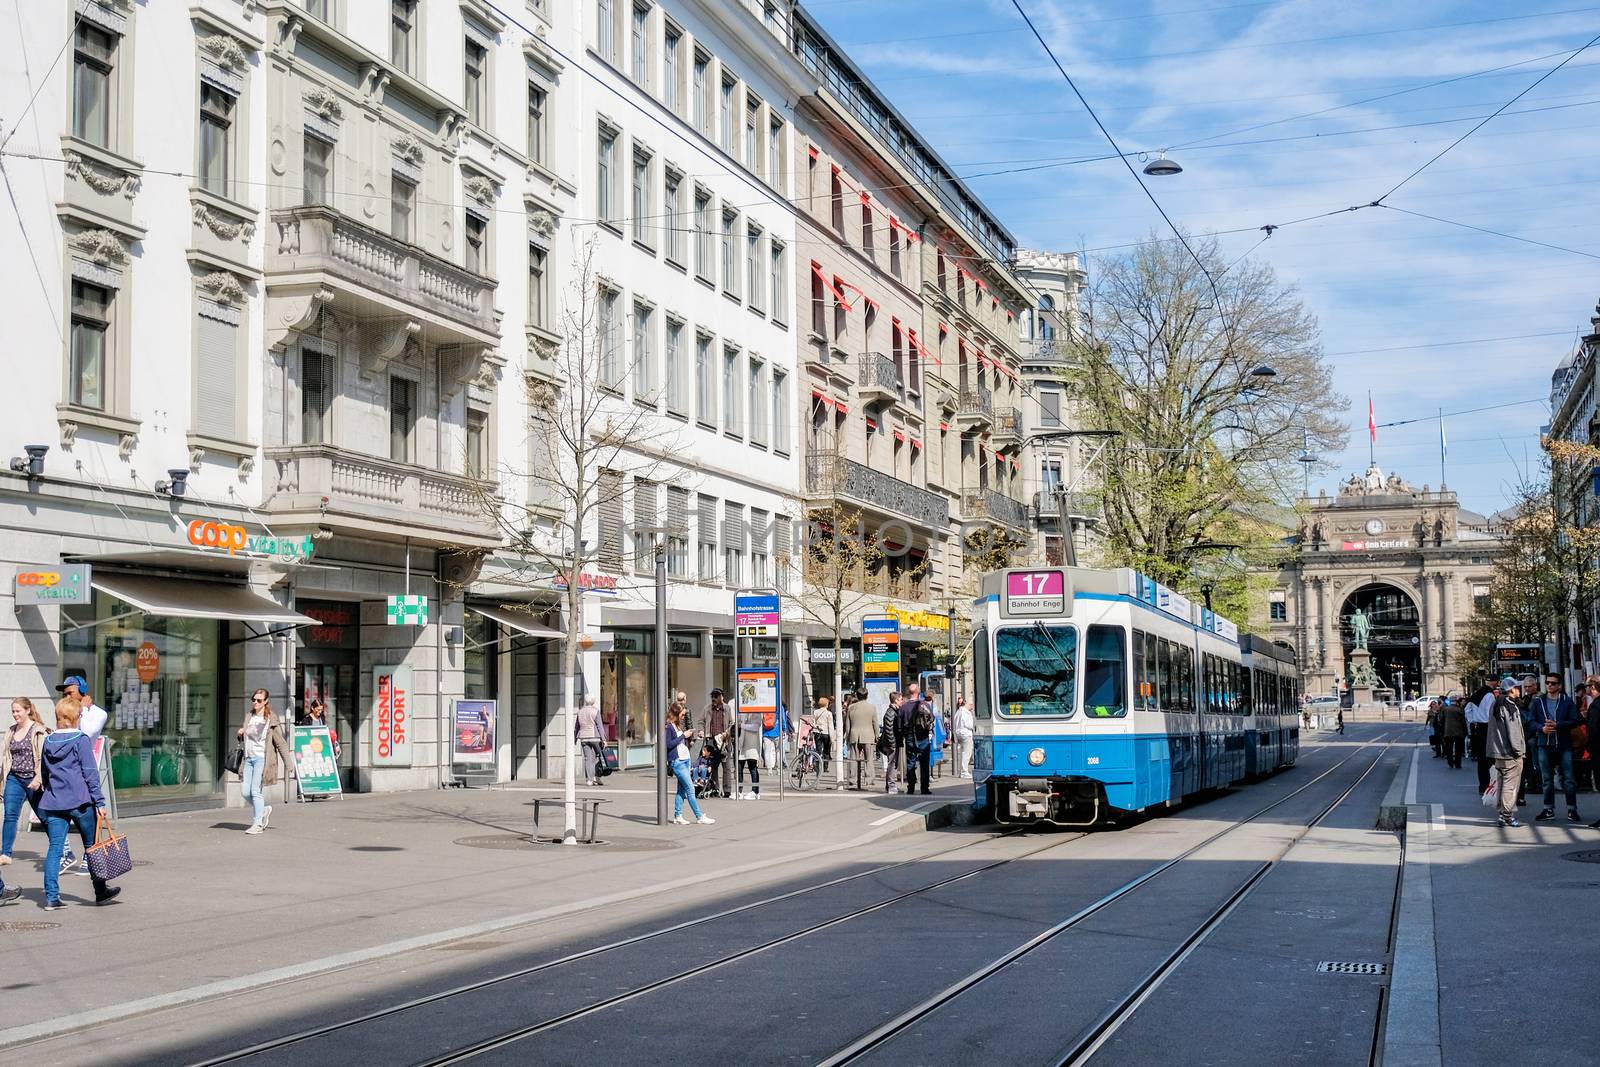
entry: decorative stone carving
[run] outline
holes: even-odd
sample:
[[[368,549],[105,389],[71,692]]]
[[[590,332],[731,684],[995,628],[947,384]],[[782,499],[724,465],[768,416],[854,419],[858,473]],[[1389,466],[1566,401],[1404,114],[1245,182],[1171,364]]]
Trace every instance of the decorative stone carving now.
[[[239,480],[243,481],[247,480],[253,473],[255,465],[255,459],[253,455],[246,455],[238,457],[237,472],[237,476]]]
[[[557,219],[551,212],[542,210],[533,212],[528,215],[528,223],[530,230],[544,237],[548,238],[554,234],[557,224]]]
[[[244,288],[237,276],[227,271],[215,271],[199,279],[196,284],[199,289],[211,295],[219,303],[233,305],[242,304],[246,295]]]
[[[256,222],[252,219],[234,216],[214,209],[203,203],[196,202],[193,206],[193,219],[196,225],[202,225],[217,237],[225,241],[239,240],[247,244],[252,240]]]
[[[129,461],[137,445],[137,433],[122,433],[119,437],[118,455],[120,460],[124,462]]]
[[[528,392],[530,405],[535,411],[546,412],[553,411],[556,405],[557,391],[552,385],[546,382],[540,381],[532,384]]]
[[[189,460],[188,465],[191,472],[198,473],[205,454],[204,448],[196,445],[191,445],[189,449]]]
[[[421,332],[421,323],[413,319],[404,319],[388,324],[384,331],[371,346],[362,351],[360,357],[361,369],[364,374],[371,375],[386,364],[405,353]]]
[[[420,165],[423,158],[424,146],[417,138],[408,133],[402,132],[395,136],[391,142],[391,149],[393,154],[400,159],[415,165]]]
[[[279,287],[268,290],[267,334],[266,339],[269,351],[283,348],[294,337],[314,322],[322,308],[334,299],[335,293],[331,288],[313,285],[298,290]]]
[[[60,438],[63,451],[72,451],[79,426],[76,422],[64,419],[60,423]]]
[[[131,257],[125,241],[113,232],[103,229],[84,230],[68,239],[68,245],[98,266],[119,268],[127,264]]]
[[[283,255],[298,255],[301,250],[300,222],[296,216],[282,216],[274,219],[278,232],[277,253]]]
[[[361,90],[368,105],[374,107],[381,106],[392,75],[376,63],[364,65],[361,70]]]
[[[550,361],[555,359],[559,352],[559,344],[552,340],[541,337],[534,337],[532,341],[533,352],[541,360]]]
[[[303,100],[305,107],[327,121],[337,123],[343,119],[343,107],[338,97],[330,91],[320,86],[314,86],[304,91]]]
[[[135,199],[140,187],[140,177],[137,173],[101,163],[71,149],[63,152],[67,175],[81,181],[100,195],[110,196],[119,192],[130,200]]]
[[[485,204],[489,203],[497,197],[500,190],[498,184],[486,176],[477,174],[466,174],[463,178],[463,191],[471,198]]]
[[[242,73],[249,67],[249,57],[244,47],[231,35],[216,33],[197,37],[197,46],[200,51],[215,61],[218,65],[230,70]]]

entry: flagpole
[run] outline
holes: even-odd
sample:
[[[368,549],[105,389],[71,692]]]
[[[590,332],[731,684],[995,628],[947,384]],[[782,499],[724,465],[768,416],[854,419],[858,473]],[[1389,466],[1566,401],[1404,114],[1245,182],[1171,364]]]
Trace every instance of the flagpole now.
[[[1375,414],[1371,392],[1369,389],[1369,466],[1375,466],[1375,441],[1376,433]]]
[[[1440,490],[1443,491],[1445,487],[1446,469],[1446,454],[1447,450],[1445,432],[1442,419],[1442,406],[1438,409],[1440,454],[1440,467],[1441,473]]]

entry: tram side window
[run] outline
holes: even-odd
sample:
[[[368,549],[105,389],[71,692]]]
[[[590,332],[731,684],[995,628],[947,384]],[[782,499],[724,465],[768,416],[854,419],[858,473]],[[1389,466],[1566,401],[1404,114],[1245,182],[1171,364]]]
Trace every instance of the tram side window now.
[[[1070,625],[1047,626],[1041,623],[1030,627],[1004,627],[994,633],[997,708],[1005,716],[1071,716],[1076,706],[1078,630]]]
[[[988,636],[986,628],[978,628],[973,637],[974,679],[975,689],[973,703],[975,719],[987,720],[992,717],[991,692],[989,675]]]
[[[1134,630],[1132,635],[1131,660],[1134,677],[1134,707],[1146,711],[1150,707],[1149,697],[1148,674],[1145,657],[1146,636],[1141,630]]]
[[[1088,628],[1085,650],[1084,708],[1086,716],[1098,718],[1121,717],[1127,712],[1126,692],[1128,663],[1126,654],[1124,630],[1119,626],[1092,625]]]
[[[1174,707],[1173,679],[1171,669],[1171,644],[1166,638],[1158,638],[1156,673],[1159,705],[1162,710],[1170,712]]]
[[[1175,649],[1179,681],[1179,710],[1191,714],[1196,710],[1194,649],[1179,646]]]

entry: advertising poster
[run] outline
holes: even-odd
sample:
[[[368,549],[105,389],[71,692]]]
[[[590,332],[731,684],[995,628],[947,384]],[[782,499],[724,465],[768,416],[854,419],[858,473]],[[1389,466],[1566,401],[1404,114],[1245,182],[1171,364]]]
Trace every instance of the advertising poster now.
[[[335,796],[341,793],[341,783],[334,747],[329,729],[326,725],[294,726],[291,743],[301,794],[305,796]]]
[[[491,700],[457,700],[454,704],[453,729],[453,762],[459,764],[493,764],[495,757],[495,730],[496,702]]]
[[[404,665],[374,667],[373,728],[373,765],[409,767],[412,763],[412,668]]]
[[[736,678],[736,708],[740,717],[741,729],[748,729],[747,723],[758,721],[763,732],[776,724],[778,711],[779,673],[777,669],[765,667],[739,668]]]

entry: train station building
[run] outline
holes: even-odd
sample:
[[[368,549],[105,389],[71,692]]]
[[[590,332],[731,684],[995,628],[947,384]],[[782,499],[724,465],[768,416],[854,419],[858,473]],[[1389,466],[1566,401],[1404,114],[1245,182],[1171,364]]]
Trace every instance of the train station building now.
[[[1275,641],[1293,649],[1304,670],[1304,692],[1310,696],[1338,694],[1344,686],[1355,641],[1350,619],[1359,608],[1370,622],[1371,663],[1391,700],[1463,689],[1463,679],[1478,669],[1457,655],[1463,633],[1480,599],[1488,596],[1493,561],[1503,537],[1493,520],[1461,508],[1453,490],[1414,487],[1397,474],[1385,475],[1374,463],[1362,474],[1349,476],[1331,497],[1326,491],[1304,501],[1303,524],[1290,540],[1299,550],[1278,573],[1276,588],[1269,592],[1269,635]]]

